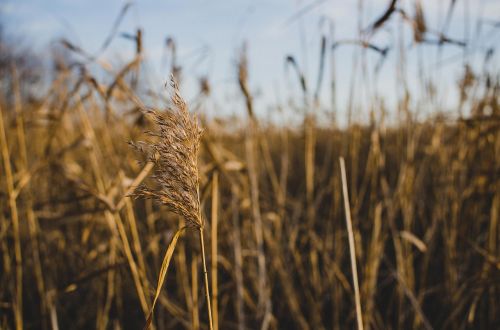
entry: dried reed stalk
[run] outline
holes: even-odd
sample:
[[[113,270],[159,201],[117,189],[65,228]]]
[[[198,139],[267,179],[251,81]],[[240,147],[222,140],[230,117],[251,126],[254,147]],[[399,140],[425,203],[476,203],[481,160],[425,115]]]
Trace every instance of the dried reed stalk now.
[[[42,268],[39,239],[38,220],[33,209],[33,196],[30,183],[31,176],[29,174],[24,187],[26,191],[26,218],[27,218],[30,241],[32,245],[32,256],[34,264],[34,270],[37,288],[40,296],[40,310],[43,316],[46,312],[46,294],[45,285]],[[16,66],[12,65],[11,71],[13,83],[14,104],[14,108],[16,116],[16,127],[19,153],[21,158],[20,167],[20,172],[29,173],[29,168],[25,124],[25,116],[22,110],[22,101],[19,77]],[[24,186],[18,184],[15,190],[19,193]]]
[[[259,130],[257,118],[255,116],[253,104],[253,98],[248,85],[248,65],[245,48],[242,50],[238,68],[238,82],[242,93],[244,97],[249,118],[249,123],[248,132],[245,141],[245,147],[248,169],[248,177],[250,188],[251,211],[254,222],[255,240],[256,240],[258,255],[257,254],[258,272],[258,313],[264,315],[263,322],[263,330],[264,328],[266,317],[270,312],[272,302],[269,296],[267,279],[268,275],[266,265],[266,258],[264,248],[264,229],[259,198],[259,182],[258,178],[259,174],[257,163],[258,157],[258,149],[257,149]]]
[[[112,213],[109,209],[104,212],[106,221],[111,231],[114,236],[110,239],[110,244],[119,244],[115,238],[119,237],[125,255],[129,266],[143,312],[147,315],[149,308],[146,297],[147,288],[145,283],[142,283],[140,277],[137,265],[133,256],[132,251],[121,216],[118,212]],[[89,154],[89,159],[91,164],[91,168],[95,178],[98,193],[102,195],[106,195],[106,187],[105,182],[107,178],[101,165],[102,153],[100,149],[95,131],[91,124],[90,119],[87,113],[84,109],[84,104],[80,97],[75,97],[77,101],[77,109],[82,125],[83,134],[91,143],[91,151]]]
[[[213,326],[214,330],[218,330],[219,326],[218,309],[218,281],[217,274],[218,252],[217,239],[218,219],[219,197],[219,176],[217,171],[214,171],[212,181],[212,195],[211,224],[211,265],[212,279],[211,277],[212,285],[212,302],[213,322]]]
[[[363,323],[359,289],[358,276],[356,262],[355,244],[354,239],[350,209],[348,193],[347,182],[345,167],[345,162],[343,157],[339,157],[340,164],[342,184],[344,198],[344,202],[346,221],[347,229],[348,233],[349,247],[351,259],[351,263],[354,286],[356,311],[358,330],[363,330]]]
[[[17,203],[14,191],[14,180],[13,173],[10,161],[6,132],[3,120],[4,116],[1,106],[0,108],[0,144],[4,167],[7,188],[8,202],[11,213],[13,235],[14,237],[14,249],[15,271],[16,275],[15,277],[14,312],[16,329],[23,329],[22,286],[23,272],[19,220]]]
[[[192,329],[194,330],[198,330],[200,327],[199,317],[198,304],[198,274],[197,270],[198,262],[198,258],[196,255],[192,260],[191,264],[192,286],[192,292],[191,303],[193,308],[192,309]]]
[[[235,188],[231,188],[231,207],[233,230],[232,230],[234,245],[234,268],[236,287],[236,311],[238,323],[238,330],[245,330],[244,298],[244,283],[242,266],[243,262],[241,240],[239,212],[239,206],[238,193]]]
[[[137,145],[138,149],[145,153],[150,161],[155,164],[155,178],[158,188],[150,188],[144,185],[140,186],[136,191],[136,195],[148,198],[152,198],[167,206],[171,211],[182,216],[186,222],[186,226],[177,231],[167,249],[161,268],[154,300],[148,316],[145,329],[151,325],[154,308],[160,294],[161,290],[176,243],[182,231],[187,227],[194,228],[199,231],[199,239],[204,277],[207,308],[210,330],[213,326],[203,233],[204,225],[201,213],[198,167],[197,163],[202,130],[199,126],[197,118],[189,114],[186,103],[181,97],[176,82],[172,79],[172,85],[174,92],[171,101],[173,106],[162,112],[154,110],[144,110],[147,114],[151,116],[158,129],[149,135],[159,138],[156,142],[151,141]]]

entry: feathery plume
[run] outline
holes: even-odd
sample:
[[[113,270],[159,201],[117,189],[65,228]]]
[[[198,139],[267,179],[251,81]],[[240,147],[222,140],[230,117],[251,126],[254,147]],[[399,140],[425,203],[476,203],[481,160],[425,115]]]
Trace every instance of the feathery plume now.
[[[188,226],[199,228],[204,227],[201,217],[199,195],[199,179],[197,161],[202,130],[195,115],[190,114],[185,102],[180,95],[177,85],[172,77],[171,84],[174,90],[171,106],[164,111],[152,110],[146,110],[147,115],[151,116],[157,127],[156,131],[148,132],[150,136],[157,137],[156,141],[150,141],[141,145],[149,160],[155,164],[155,173],[154,178],[159,187],[151,188],[143,185],[136,191],[136,195],[155,199],[168,207],[174,212],[184,217]]]

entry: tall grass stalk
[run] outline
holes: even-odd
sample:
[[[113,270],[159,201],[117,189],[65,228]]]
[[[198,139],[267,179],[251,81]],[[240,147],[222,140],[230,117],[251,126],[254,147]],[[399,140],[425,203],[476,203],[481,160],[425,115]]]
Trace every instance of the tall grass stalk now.
[[[341,176],[344,199],[345,216],[348,235],[349,247],[351,262],[353,280],[355,296],[356,315],[358,328],[359,330],[363,330],[363,325],[362,312],[360,298],[357,267],[356,262],[355,242],[354,237],[351,216],[349,200],[348,193],[347,181],[344,158],[340,157],[339,161],[340,161]]]
[[[162,112],[150,109],[145,111],[154,121],[157,127],[157,131],[150,134],[158,140],[137,144],[136,147],[146,155],[149,161],[156,165],[155,176],[157,187],[153,188],[143,185],[136,190],[137,195],[148,198],[153,198],[165,205],[173,212],[182,216],[186,222],[186,226],[179,229],[175,234],[167,249],[161,268],[154,300],[146,322],[146,329],[151,325],[154,308],[160,294],[177,241],[181,233],[187,228],[193,228],[198,231],[206,298],[209,327],[213,330],[213,323],[203,232],[204,226],[201,209],[199,185],[198,160],[199,149],[202,130],[199,126],[197,118],[189,114],[186,103],[180,95],[177,84],[172,80],[173,94],[171,98],[171,107]]]

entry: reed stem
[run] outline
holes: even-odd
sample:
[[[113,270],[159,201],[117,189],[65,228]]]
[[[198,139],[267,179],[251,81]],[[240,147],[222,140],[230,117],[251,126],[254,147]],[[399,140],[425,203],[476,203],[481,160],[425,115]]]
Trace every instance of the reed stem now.
[[[204,244],[203,231],[203,227],[199,227],[199,241],[201,250],[204,278],[205,290],[207,306],[207,310],[209,319],[209,326],[210,330],[213,330],[213,325],[212,316],[211,305],[209,289],[209,285],[207,271],[205,252]]]
[[[355,245],[352,224],[348,191],[344,157],[339,157],[340,164],[342,184],[344,199],[345,212],[348,235],[349,246],[351,261],[352,272],[354,287],[355,294],[356,316],[357,320],[358,330],[363,330],[362,312],[360,298],[358,276],[356,261]]]

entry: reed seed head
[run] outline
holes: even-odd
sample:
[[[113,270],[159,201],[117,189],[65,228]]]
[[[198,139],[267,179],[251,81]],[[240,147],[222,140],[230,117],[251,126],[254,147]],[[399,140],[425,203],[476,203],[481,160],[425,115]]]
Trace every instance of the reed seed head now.
[[[199,228],[203,226],[200,209],[199,188],[199,178],[197,162],[202,131],[198,123],[197,117],[189,113],[187,106],[180,94],[176,83],[172,77],[173,94],[171,98],[171,105],[164,112],[154,109],[145,111],[155,122],[156,130],[147,133],[154,139],[142,144],[140,150],[145,153],[149,160],[155,164],[155,173],[154,178],[158,186],[153,188],[143,185],[136,190],[136,195],[157,200],[168,207],[174,212],[184,217],[187,225]]]

